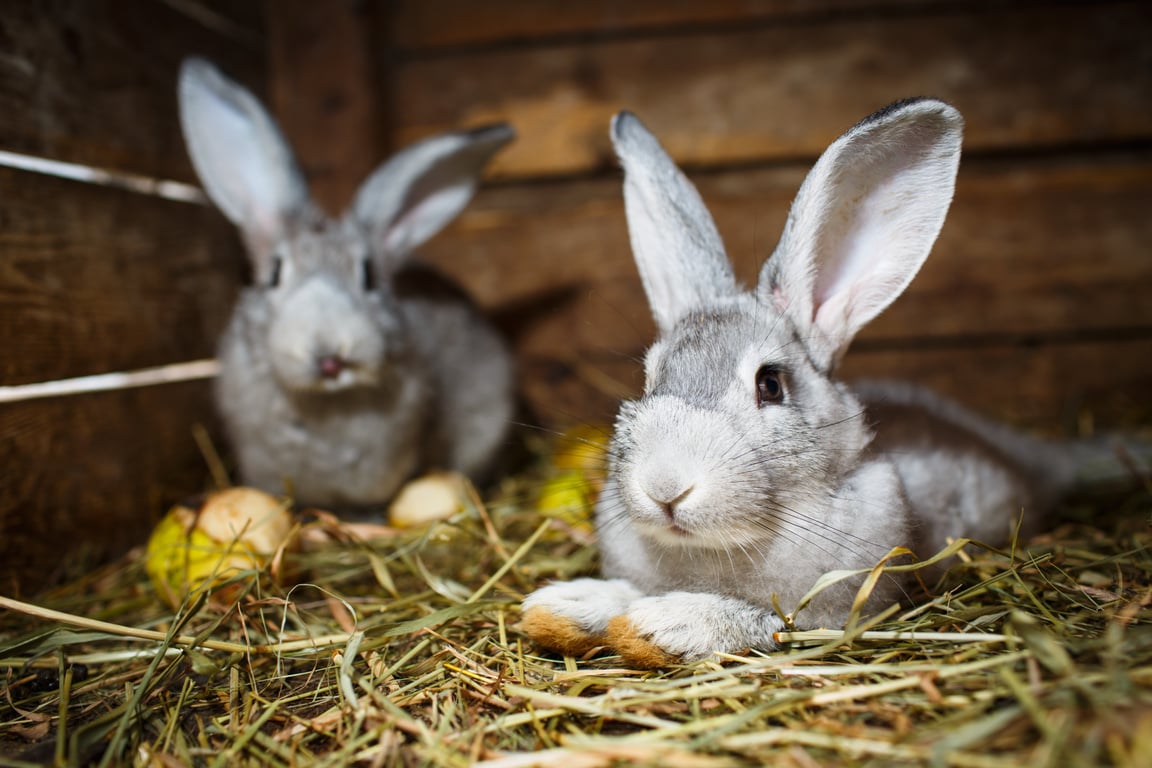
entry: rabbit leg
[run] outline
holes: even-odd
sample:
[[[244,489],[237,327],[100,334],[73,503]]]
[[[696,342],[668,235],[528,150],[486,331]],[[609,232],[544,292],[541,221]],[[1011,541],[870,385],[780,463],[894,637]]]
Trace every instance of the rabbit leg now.
[[[691,661],[707,657],[714,652],[737,652],[748,648],[773,649],[777,646],[772,634],[784,628],[783,621],[771,610],[731,597],[705,593],[671,592],[660,595],[644,597],[632,602],[626,614],[613,618],[607,627],[606,640],[631,665],[643,668],[663,667],[678,661]]]
[[[534,591],[524,600],[520,629],[541,646],[572,656],[582,656],[598,646],[607,645],[606,634],[611,619],[625,614],[632,603],[642,597],[642,593],[625,579],[607,580],[584,578],[566,582],[556,582]]]

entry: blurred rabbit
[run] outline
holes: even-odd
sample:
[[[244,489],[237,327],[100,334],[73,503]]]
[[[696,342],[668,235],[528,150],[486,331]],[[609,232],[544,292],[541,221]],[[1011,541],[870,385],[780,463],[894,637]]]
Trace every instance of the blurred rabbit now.
[[[278,127],[256,98],[204,59],[185,60],[179,79],[180,117],[189,154],[210,199],[241,230],[251,261],[254,283],[243,292],[218,349],[221,370],[215,394],[245,482],[274,492],[289,488],[297,500],[310,504],[358,507],[386,502],[406,479],[426,467],[452,468],[474,476],[486,470],[505,437],[513,408],[512,361],[503,341],[458,288],[427,269],[407,265],[411,253],[453,219],[472,198],[487,160],[514,136],[506,124],[435,136],[406,148],[379,167],[361,187],[348,211],[338,220],[327,217],[313,204],[301,173]]]

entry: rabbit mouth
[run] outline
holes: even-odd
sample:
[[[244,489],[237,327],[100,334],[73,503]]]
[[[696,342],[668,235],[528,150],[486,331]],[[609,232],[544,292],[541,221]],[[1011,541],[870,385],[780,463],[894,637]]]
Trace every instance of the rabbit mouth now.
[[[334,394],[354,390],[362,390],[386,388],[386,384],[381,378],[377,370],[372,367],[352,361],[344,363],[337,371],[330,368],[326,371],[317,371],[312,380],[312,387],[314,391],[321,393],[330,393]]]
[[[380,385],[379,376],[374,367],[352,358],[336,355],[319,355],[306,360],[302,359],[294,361],[292,365],[276,365],[277,377],[285,389],[302,394],[332,395],[353,390],[374,388]]]
[[[358,387],[370,386],[376,383],[376,377],[367,366],[357,360],[337,354],[317,355],[314,365],[313,380],[316,390],[326,392],[336,392]]]
[[[692,528],[675,521],[670,521],[662,524],[646,521],[639,525],[645,535],[650,539],[664,546],[683,548],[714,548],[721,545],[716,536]]]
[[[649,538],[666,546],[683,547],[699,543],[698,537],[690,531],[675,525],[649,527],[647,533]]]

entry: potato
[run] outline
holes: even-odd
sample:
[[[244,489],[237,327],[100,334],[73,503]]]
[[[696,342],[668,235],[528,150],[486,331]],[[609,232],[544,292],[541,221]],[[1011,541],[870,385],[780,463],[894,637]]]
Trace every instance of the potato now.
[[[241,572],[260,570],[288,540],[294,527],[293,517],[284,503],[265,492],[250,488],[238,487],[209,494],[198,509],[183,505],[174,506],[155,528],[148,543],[146,558],[146,570],[159,595],[176,608],[190,595],[200,590],[212,590]]]
[[[447,519],[464,509],[467,502],[467,491],[466,480],[458,473],[442,472],[429,474],[410,481],[399,492],[389,508],[389,523],[396,528],[409,528],[426,526],[434,522]]]

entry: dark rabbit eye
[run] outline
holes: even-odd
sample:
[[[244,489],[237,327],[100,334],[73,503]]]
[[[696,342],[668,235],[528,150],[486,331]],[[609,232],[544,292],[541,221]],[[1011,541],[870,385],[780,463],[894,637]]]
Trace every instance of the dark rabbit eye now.
[[[782,373],[776,368],[769,366],[761,366],[756,374],[756,399],[758,408],[769,405],[782,403],[784,398],[784,389]]]
[[[362,286],[365,291],[371,292],[377,290],[377,285],[374,264],[368,259],[362,260]]]
[[[272,260],[271,268],[268,280],[266,285],[270,288],[275,288],[279,286],[281,278],[282,264],[282,258],[276,255]]]

